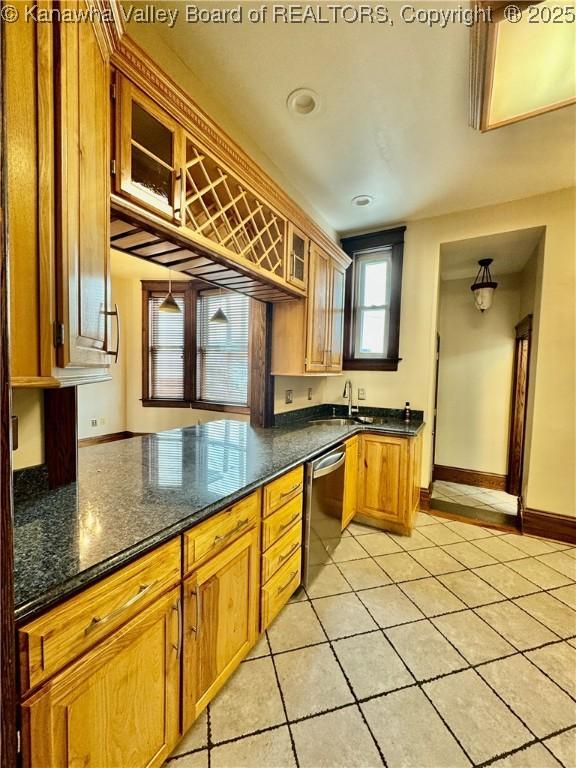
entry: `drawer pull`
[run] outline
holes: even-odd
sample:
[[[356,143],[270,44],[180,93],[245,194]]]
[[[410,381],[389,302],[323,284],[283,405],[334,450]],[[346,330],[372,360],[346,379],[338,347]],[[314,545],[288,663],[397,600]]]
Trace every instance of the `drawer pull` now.
[[[298,570],[296,570],[291,573],[288,581],[282,586],[278,587],[277,592],[278,596],[279,595],[290,586],[294,577],[298,574]]]
[[[225,534],[216,536],[213,541],[212,548],[218,544],[228,539],[242,528],[246,526],[249,522],[249,518],[245,519],[237,522],[236,526]]]
[[[301,483],[298,483],[294,485],[289,489],[285,491],[280,493],[280,498],[283,498],[291,494],[295,491],[300,489],[301,487]]]
[[[296,552],[300,545],[300,542],[296,542],[287,553],[283,554],[281,554],[278,558],[278,562],[281,563],[285,560],[289,558],[294,552]]]
[[[297,520],[300,518],[300,512],[299,512],[288,521],[280,526],[279,527],[279,531],[282,531],[290,526]]]
[[[122,605],[108,614],[102,617],[97,616],[93,617],[90,623],[84,630],[84,634],[88,635],[96,629],[120,615],[127,609],[133,606],[145,597],[153,588],[158,582],[158,578],[147,585],[141,585],[137,593]]]

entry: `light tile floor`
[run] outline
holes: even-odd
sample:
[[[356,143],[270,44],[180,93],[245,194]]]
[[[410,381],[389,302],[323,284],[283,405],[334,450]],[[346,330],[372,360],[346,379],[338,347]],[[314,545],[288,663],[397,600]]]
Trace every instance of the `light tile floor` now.
[[[452,482],[435,480],[433,484],[432,499],[440,500],[484,510],[500,512],[504,514],[516,515],[517,509],[517,497],[501,491]]]
[[[330,552],[340,557],[341,549],[316,541],[317,564],[311,589],[296,595],[176,749],[167,768],[313,768],[449,768],[492,765],[498,768],[576,768],[576,547],[503,532],[420,513],[414,540],[351,524],[349,553],[357,558],[334,562]]]

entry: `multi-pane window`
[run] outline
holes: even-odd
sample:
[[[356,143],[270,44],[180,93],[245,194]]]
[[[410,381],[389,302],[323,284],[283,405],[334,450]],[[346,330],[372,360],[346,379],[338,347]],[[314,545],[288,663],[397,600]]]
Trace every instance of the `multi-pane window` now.
[[[249,359],[250,297],[227,291],[195,289],[194,283],[173,283],[171,292],[181,312],[164,312],[160,309],[168,290],[168,284],[156,281],[143,282],[143,343],[142,348],[143,370],[143,404],[149,406],[165,406],[247,410],[249,405]]]
[[[355,236],[343,239],[342,246],[352,259],[352,263],[347,271],[346,282],[344,357],[343,368],[350,370],[397,370],[399,359],[400,308],[404,231],[404,226],[395,229]]]
[[[197,302],[196,390],[196,400],[206,402],[242,406],[248,406],[249,321],[249,297],[231,292],[223,293],[218,290],[200,292]],[[211,319],[221,310],[227,318],[227,322],[215,322]]]

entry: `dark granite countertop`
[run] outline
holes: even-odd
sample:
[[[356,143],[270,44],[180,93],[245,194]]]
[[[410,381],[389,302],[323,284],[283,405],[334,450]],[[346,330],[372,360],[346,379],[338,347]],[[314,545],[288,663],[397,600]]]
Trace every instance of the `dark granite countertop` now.
[[[423,426],[423,421],[404,422],[392,417],[385,425],[365,427],[360,425],[314,425],[304,422],[266,429],[253,428],[243,422],[224,420],[82,448],[79,457],[79,477],[77,482],[52,491],[48,490],[39,472],[35,483],[23,475],[15,480],[15,600],[17,621],[21,623],[138,556],[212,515],[256,488],[356,433],[367,430],[409,436],[415,436]]]

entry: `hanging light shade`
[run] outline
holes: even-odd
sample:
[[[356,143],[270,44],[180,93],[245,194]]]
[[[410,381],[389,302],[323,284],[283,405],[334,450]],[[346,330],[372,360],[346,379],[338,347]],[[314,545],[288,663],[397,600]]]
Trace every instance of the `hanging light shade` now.
[[[177,303],[172,294],[171,287],[171,279],[169,276],[169,289],[168,293],[163,301],[158,308],[159,312],[179,314],[181,310]]]
[[[493,281],[489,267],[493,260],[489,258],[479,260],[479,269],[474,282],[471,287],[474,297],[475,305],[477,309],[483,312],[491,307],[494,292],[498,284]]]
[[[219,307],[209,320],[213,323],[226,324],[229,322],[228,318],[221,307]]]
[[[229,320],[227,316],[223,310],[221,306],[214,313],[210,318],[210,323],[223,324],[228,324]],[[220,289],[219,294],[221,297],[222,293],[222,289]]]

